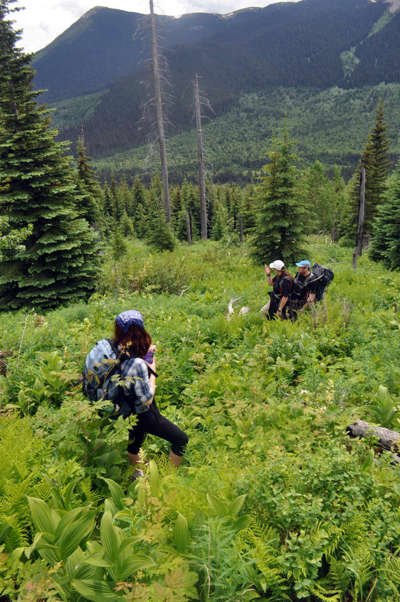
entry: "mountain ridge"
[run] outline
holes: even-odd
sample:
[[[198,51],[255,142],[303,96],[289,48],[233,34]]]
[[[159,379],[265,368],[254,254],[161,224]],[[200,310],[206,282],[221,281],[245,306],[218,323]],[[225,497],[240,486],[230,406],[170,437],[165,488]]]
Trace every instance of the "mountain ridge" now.
[[[169,76],[175,99],[168,112],[174,126],[169,129],[171,135],[192,127],[193,105],[191,83],[195,73],[201,74],[201,87],[208,97],[217,117],[229,110],[243,94],[256,93],[268,86],[307,87],[323,90],[336,86],[346,89],[377,85],[382,82],[400,84],[400,12],[391,12],[394,3],[366,0],[302,0],[296,3],[286,2],[235,11],[226,15],[203,13],[191,13],[178,17],[158,16],[157,20],[163,37],[163,48],[169,64]],[[61,138],[76,140],[83,121],[89,152],[96,157],[105,156],[143,144],[151,129],[141,118],[143,105],[149,100],[145,82],[151,87],[151,74],[145,69],[150,47],[146,24],[149,16],[98,6],[89,11],[35,57],[33,65],[36,70],[35,86],[49,89],[43,100],[66,108],[81,105],[80,124],[77,119],[57,119]]]

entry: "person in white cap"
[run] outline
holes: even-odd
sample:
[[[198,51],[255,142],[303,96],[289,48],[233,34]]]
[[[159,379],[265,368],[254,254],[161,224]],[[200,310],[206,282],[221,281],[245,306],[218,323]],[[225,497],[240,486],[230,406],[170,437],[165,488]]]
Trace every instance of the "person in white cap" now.
[[[283,261],[278,259],[269,264],[264,266],[269,285],[273,287],[273,290],[268,293],[270,297],[270,302],[261,310],[265,312],[268,319],[272,319],[276,316],[281,319],[287,319],[286,312],[287,305],[293,286],[293,278],[286,269]],[[271,268],[275,273],[274,278],[271,278]]]

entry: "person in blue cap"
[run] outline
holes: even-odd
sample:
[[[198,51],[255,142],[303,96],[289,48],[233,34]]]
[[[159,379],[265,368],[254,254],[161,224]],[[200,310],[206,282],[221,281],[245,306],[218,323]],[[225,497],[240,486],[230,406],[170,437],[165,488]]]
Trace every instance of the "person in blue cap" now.
[[[170,459],[173,465],[177,466],[181,464],[188,440],[187,435],[168,419],[161,415],[155,401],[156,383],[156,364],[153,354],[156,348],[152,344],[151,335],[145,330],[142,313],[136,310],[129,310],[121,313],[116,317],[114,328],[114,344],[123,358],[121,362],[121,373],[124,383],[124,394],[137,415],[137,423],[129,433],[128,457],[131,465],[135,468],[140,460],[139,451],[148,433],[171,442]],[[137,469],[134,474],[134,478],[143,475],[142,471]]]
[[[290,309],[289,313],[292,320],[297,319],[297,313],[303,311],[315,302],[316,292],[316,285],[314,275],[311,270],[311,262],[306,259],[296,263],[298,270],[294,278],[293,289],[289,305]]]

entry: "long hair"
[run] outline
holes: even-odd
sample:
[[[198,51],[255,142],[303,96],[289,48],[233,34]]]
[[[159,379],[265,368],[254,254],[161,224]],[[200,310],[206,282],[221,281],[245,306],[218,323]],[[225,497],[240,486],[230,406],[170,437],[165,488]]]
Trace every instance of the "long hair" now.
[[[286,277],[287,277],[293,280],[293,276],[289,273],[285,266],[284,266],[281,271],[281,278]]]
[[[150,334],[141,326],[134,324],[130,326],[127,332],[123,331],[122,327],[115,323],[114,326],[114,341],[116,345],[120,347],[121,351],[131,357],[138,357],[143,358],[148,351],[152,341]]]

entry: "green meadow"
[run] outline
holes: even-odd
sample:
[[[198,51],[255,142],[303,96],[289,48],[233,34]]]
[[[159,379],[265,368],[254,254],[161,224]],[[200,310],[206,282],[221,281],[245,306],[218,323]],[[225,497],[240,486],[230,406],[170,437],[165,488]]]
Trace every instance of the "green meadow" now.
[[[0,349],[14,352],[8,360],[7,376],[0,376],[0,598],[6,601],[62,600],[68,602],[95,601],[247,601],[254,600],[393,601],[400,600],[400,469],[389,452],[378,453],[373,439],[348,439],[345,427],[359,418],[399,431],[400,355],[399,273],[390,272],[362,257],[355,273],[351,267],[351,251],[320,237],[309,240],[309,258],[334,269],[335,277],[321,304],[295,322],[267,321],[259,311],[266,301],[268,289],[263,269],[251,262],[246,246],[226,246],[220,241],[178,246],[174,252],[152,253],[144,244],[129,240],[127,253],[117,262],[106,252],[96,292],[90,301],[38,315],[34,312],[0,313]],[[184,463],[177,472],[168,464],[167,443],[149,436],[144,445],[145,476],[132,484],[126,456],[128,421],[108,419],[106,410],[85,400],[77,383],[86,354],[98,339],[112,335],[113,319],[122,309],[140,308],[157,349],[157,402],[162,412],[186,431],[190,439]],[[229,299],[240,296],[234,316],[227,319]],[[238,316],[240,306],[251,308],[247,315]]]

